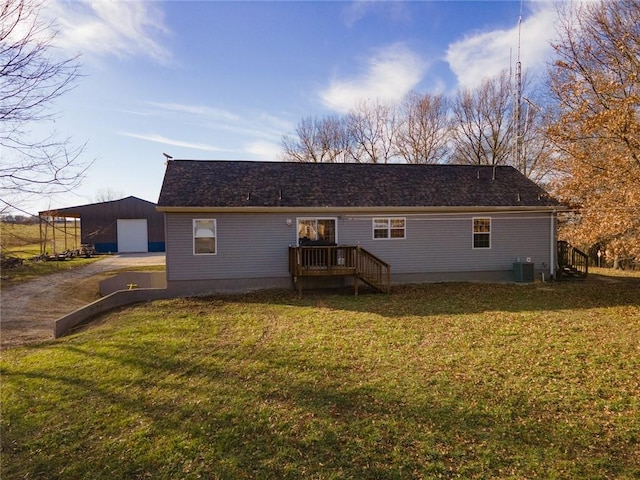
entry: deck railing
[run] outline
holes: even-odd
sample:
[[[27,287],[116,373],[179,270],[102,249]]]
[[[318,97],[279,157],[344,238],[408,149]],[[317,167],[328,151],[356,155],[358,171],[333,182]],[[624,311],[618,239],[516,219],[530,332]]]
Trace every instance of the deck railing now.
[[[557,241],[559,273],[562,276],[572,276],[585,277],[588,273],[588,255],[580,250],[574,247],[565,241]]]
[[[390,291],[391,276],[390,268],[388,264],[366,250],[358,246],[301,246],[289,248],[289,270],[294,281],[301,290],[300,278],[312,276],[318,277],[327,276],[353,276],[356,280],[356,294],[357,292],[357,279],[361,280],[375,288],[386,293]]]
[[[356,247],[356,252],[357,270],[359,278],[374,287],[386,293],[390,292],[391,276],[391,270],[388,264],[371,253],[360,247]]]

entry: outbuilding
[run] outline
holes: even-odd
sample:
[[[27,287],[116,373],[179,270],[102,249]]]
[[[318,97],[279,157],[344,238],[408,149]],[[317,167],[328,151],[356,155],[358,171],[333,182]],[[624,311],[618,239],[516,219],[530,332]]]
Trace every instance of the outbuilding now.
[[[156,204],[133,196],[129,196],[122,199],[39,212],[42,233],[48,230],[42,226],[54,225],[62,219],[74,219],[74,224],[80,219],[80,238],[83,245],[92,245],[96,252],[101,253],[153,252],[165,252],[164,215],[156,210]],[[58,245],[54,243],[50,252],[57,253],[72,247]],[[49,235],[45,234],[48,242],[54,240],[53,234]],[[63,222],[66,228],[67,222]]]

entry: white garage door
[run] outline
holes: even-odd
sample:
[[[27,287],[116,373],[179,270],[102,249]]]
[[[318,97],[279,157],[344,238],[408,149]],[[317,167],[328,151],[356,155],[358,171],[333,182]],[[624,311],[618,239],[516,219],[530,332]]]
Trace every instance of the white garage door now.
[[[117,219],[117,233],[118,253],[135,252],[148,252],[148,244],[147,221],[146,219]]]

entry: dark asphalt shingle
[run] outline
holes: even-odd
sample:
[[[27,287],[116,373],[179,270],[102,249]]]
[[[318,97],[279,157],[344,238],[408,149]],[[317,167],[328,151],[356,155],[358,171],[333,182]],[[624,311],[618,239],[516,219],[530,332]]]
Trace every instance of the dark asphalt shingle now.
[[[172,160],[168,162],[164,180],[158,203],[158,207],[404,207],[477,206],[498,207],[519,206],[536,207],[559,206],[558,202],[548,196],[545,191],[510,166],[495,167],[495,181],[493,177],[494,169],[490,166],[452,165],[290,163],[284,162],[222,161]]]

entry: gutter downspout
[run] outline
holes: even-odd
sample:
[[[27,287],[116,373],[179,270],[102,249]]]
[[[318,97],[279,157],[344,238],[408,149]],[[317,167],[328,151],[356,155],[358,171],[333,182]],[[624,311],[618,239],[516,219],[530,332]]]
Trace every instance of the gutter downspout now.
[[[555,278],[555,253],[556,249],[555,245],[554,219],[556,216],[556,210],[553,210],[550,216],[550,278]]]

